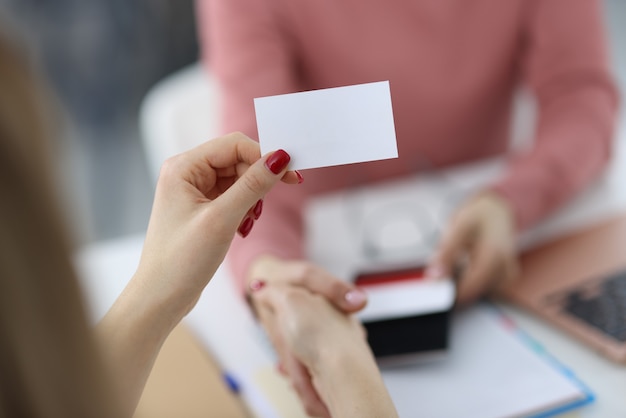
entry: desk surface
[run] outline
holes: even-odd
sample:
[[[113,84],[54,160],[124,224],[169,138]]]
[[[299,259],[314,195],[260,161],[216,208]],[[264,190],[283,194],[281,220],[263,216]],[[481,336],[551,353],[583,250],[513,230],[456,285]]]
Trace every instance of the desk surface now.
[[[197,418],[247,418],[251,416],[247,408],[226,385],[219,367],[185,324],[177,326],[162,347],[135,413],[134,418],[169,418],[174,417]],[[134,272],[137,266],[143,242],[143,235],[136,235],[91,245],[84,248],[78,253],[76,262],[86,296],[89,302],[89,312],[94,322],[98,321],[106,312]]]
[[[136,411],[134,418],[169,418],[174,417],[197,418],[245,418],[249,416],[245,407],[225,385],[219,367],[198,342],[192,333],[185,325],[181,324],[172,333],[164,345],[158,357]]]
[[[184,325],[174,332],[164,347],[147,387],[137,416],[186,416],[245,417],[246,413],[233,395],[228,392],[222,382],[219,370],[205,351],[198,346]],[[510,305],[502,304],[502,308],[528,333],[558,359],[573,369],[576,373],[597,395],[597,400],[591,405],[565,415],[569,417],[626,417],[626,403],[623,399],[626,388],[626,367],[617,365],[605,359],[567,335],[527,313]],[[94,321],[98,320],[106,311],[134,271],[138,262],[143,240],[143,236],[133,236],[90,246],[79,253],[77,260]],[[207,320],[206,306],[197,307],[198,314],[189,318],[197,324]],[[568,245],[567,238],[548,245],[543,253]],[[292,394],[286,394],[287,402],[293,402]],[[535,250],[534,254],[542,254],[542,250]],[[274,395],[274,401],[282,396]]]

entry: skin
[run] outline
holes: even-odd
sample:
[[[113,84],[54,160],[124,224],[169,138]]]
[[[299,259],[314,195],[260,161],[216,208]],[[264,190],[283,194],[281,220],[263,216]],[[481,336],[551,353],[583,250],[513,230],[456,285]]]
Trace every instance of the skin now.
[[[430,276],[435,278],[451,276],[457,265],[467,258],[468,264],[461,271],[457,284],[457,300],[459,304],[464,305],[471,303],[487,292],[497,289],[505,283],[514,279],[520,273],[515,244],[515,226],[512,211],[505,200],[493,193],[483,193],[471,199],[457,211],[444,234],[437,252],[429,268]]]
[[[325,298],[330,304],[345,314],[358,311],[366,305],[366,295],[354,286],[331,275],[322,268],[306,261],[286,261],[270,256],[263,256],[253,263],[250,273],[250,283],[259,278],[278,286],[279,291],[294,287]],[[312,416],[328,417],[328,412],[326,406],[315,388],[307,368],[292,351],[281,336],[283,332],[283,323],[277,321],[277,317],[258,307],[253,297],[253,306],[256,310],[259,319],[269,336],[279,357],[279,367],[290,380],[301,401],[306,412]]]
[[[193,307],[225,256],[232,239],[245,218],[253,215],[253,209],[259,200],[279,181],[294,184],[298,183],[298,175],[283,168],[275,175],[264,164],[271,154],[261,157],[258,144],[241,134],[233,134],[210,141],[170,159],[163,165],[158,182],[150,221],[138,270],[97,328],[97,334],[127,417],[132,415],[161,346],[171,331]]]
[[[373,355],[366,342],[363,327],[352,317],[344,314],[331,305],[325,297],[314,294],[301,287],[287,284],[272,284],[253,291],[251,296],[260,315],[272,319],[272,323],[278,325],[274,337],[280,341],[279,345],[289,350],[310,378],[313,387],[318,395],[317,401],[321,403],[316,410],[306,410],[310,415],[322,417],[386,417],[390,418],[397,417],[397,413],[379,372]],[[296,382],[294,387],[300,392]]]
[[[453,217],[427,270],[429,276],[433,278],[449,277],[460,263],[466,263],[457,282],[457,302],[462,305],[470,303],[489,291],[497,288],[516,277],[519,271],[515,246],[515,227],[512,211],[507,202],[496,194],[484,192],[465,202]],[[328,273],[324,269],[309,262],[300,260],[284,260],[271,256],[262,256],[252,263],[248,277],[249,282],[261,278],[279,289],[295,287],[324,298],[339,311],[347,315],[365,307],[365,297],[353,286]],[[260,321],[268,333],[279,356],[279,367],[291,381],[307,412],[314,416],[327,416],[328,410],[306,366],[283,339],[285,324],[274,315],[270,315],[255,304]]]

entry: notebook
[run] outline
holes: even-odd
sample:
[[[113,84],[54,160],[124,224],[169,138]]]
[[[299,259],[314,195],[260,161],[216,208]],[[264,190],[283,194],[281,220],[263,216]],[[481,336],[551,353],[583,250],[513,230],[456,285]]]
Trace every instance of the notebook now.
[[[383,377],[401,417],[491,418],[514,417],[550,417],[591,402],[594,397],[589,388],[576,378],[573,372],[561,364],[496,308],[488,304],[482,304],[456,313],[452,324],[451,349],[445,359],[433,363],[393,369],[383,369]]]

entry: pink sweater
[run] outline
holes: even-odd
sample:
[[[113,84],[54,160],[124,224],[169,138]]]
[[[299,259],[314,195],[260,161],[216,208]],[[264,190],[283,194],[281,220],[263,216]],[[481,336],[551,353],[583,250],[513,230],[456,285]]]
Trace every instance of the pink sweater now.
[[[297,186],[278,185],[266,198],[263,214],[246,240],[236,238],[228,256],[236,276],[242,279],[252,260],[260,254],[271,254],[286,258],[303,258],[303,226],[301,210],[306,198],[314,194],[405,175],[424,168],[441,167],[507,152],[512,96],[519,83],[526,83],[538,100],[539,115],[534,148],[524,155],[511,156],[508,172],[492,187],[512,204],[519,229],[528,227],[569,200],[604,169],[610,154],[618,96],[609,68],[600,0],[429,0],[411,1],[353,0],[197,0],[204,61],[220,81],[223,95],[223,132],[240,131],[257,138],[253,98],[262,96],[390,79],[400,159],[306,171],[304,184]]]

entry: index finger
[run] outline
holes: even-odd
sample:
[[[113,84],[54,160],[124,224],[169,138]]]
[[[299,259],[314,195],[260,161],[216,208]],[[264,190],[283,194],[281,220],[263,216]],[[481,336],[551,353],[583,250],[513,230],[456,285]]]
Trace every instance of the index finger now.
[[[367,299],[365,292],[352,284],[342,280],[329,273],[324,269],[316,265],[309,263],[302,263],[300,264],[293,264],[290,269],[284,269],[281,274],[285,274],[284,281],[293,285],[301,286],[312,292],[323,296],[331,302],[335,307],[344,312],[354,312],[360,310],[366,305]]]
[[[251,165],[261,157],[259,144],[240,132],[236,132],[212,139],[201,144],[187,152],[194,157],[192,162],[205,163],[216,169],[230,167],[242,162]]]
[[[241,176],[247,169],[251,165],[261,158],[260,147],[258,143],[241,132],[235,132],[209,140],[187,152],[190,164],[202,163],[211,167],[217,171],[228,170],[231,175]],[[294,171],[287,171],[281,179],[284,183],[294,184],[304,181],[301,175]]]

